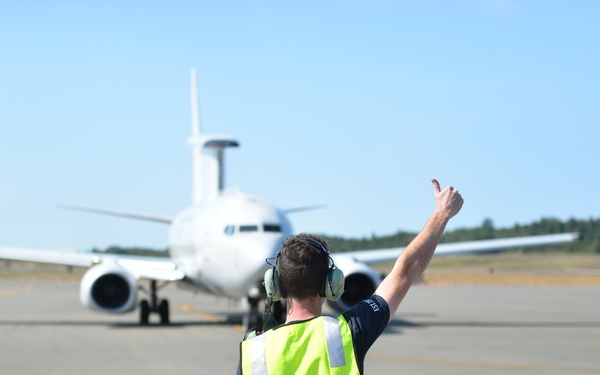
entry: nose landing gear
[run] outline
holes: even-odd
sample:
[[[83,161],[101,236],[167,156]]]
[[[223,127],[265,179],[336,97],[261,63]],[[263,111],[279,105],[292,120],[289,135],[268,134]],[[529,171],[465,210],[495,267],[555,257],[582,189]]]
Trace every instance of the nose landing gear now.
[[[259,311],[259,303],[264,300],[264,298],[250,297],[249,295],[247,299],[250,307],[247,313],[243,318],[243,326],[245,330],[256,329],[263,330],[263,311]],[[285,323],[287,314],[287,305],[285,300],[281,300],[273,303],[270,314],[266,318],[268,319],[266,329],[269,329],[281,324]]]

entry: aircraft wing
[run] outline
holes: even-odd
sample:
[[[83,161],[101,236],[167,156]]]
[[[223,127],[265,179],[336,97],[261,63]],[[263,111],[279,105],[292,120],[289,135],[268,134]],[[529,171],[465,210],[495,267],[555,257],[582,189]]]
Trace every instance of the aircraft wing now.
[[[122,211],[104,209],[82,206],[73,205],[65,204],[59,204],[58,207],[70,210],[86,212],[119,217],[123,217],[140,220],[150,221],[164,223],[168,224],[172,223],[173,219],[154,215],[150,215],[140,214]]]
[[[48,250],[5,247],[0,247],[0,259],[17,260],[88,268],[97,264],[106,263],[114,264],[121,267],[126,270],[137,279],[144,278],[155,280],[160,280],[171,281],[184,279],[185,275],[171,258],[155,257],[141,257],[112,254],[84,253],[69,251]]]
[[[530,247],[565,243],[578,240],[580,237],[580,233],[565,233],[561,234],[540,235],[499,239],[446,243],[439,244],[435,251],[434,256],[450,255],[466,253],[479,253],[490,252],[515,248]],[[398,248],[378,249],[331,254],[335,262],[339,258],[350,258],[357,262],[368,264],[386,263],[395,261],[399,255],[405,248],[401,247]]]

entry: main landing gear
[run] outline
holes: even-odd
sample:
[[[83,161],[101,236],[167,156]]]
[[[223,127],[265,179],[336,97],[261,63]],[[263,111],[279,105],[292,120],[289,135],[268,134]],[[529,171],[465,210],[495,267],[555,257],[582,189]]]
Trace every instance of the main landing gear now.
[[[140,301],[139,305],[140,311],[140,324],[145,325],[149,324],[149,317],[150,313],[158,313],[160,317],[160,324],[164,325],[169,324],[169,305],[168,300],[164,299],[160,300],[160,304],[158,301],[157,290],[157,284],[156,280],[150,280],[150,302],[145,299]]]

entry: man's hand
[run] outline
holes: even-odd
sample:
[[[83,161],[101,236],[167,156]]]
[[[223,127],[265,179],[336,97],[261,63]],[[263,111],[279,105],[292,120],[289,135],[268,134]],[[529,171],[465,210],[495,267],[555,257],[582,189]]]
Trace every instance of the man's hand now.
[[[460,194],[452,186],[448,186],[442,190],[440,188],[440,184],[436,179],[432,179],[432,183],[434,188],[434,196],[436,204],[437,210],[446,215],[448,220],[458,213],[462,207],[464,201]]]

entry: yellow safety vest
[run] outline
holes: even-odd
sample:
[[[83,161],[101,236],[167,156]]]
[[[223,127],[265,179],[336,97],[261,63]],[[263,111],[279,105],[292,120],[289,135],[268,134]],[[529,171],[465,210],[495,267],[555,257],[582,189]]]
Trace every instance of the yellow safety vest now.
[[[266,332],[258,336],[244,340],[241,344],[241,373],[256,375],[337,374],[359,374],[359,369],[356,362],[350,328],[346,320],[341,316],[336,319],[331,317],[319,317],[304,322],[284,325]]]

